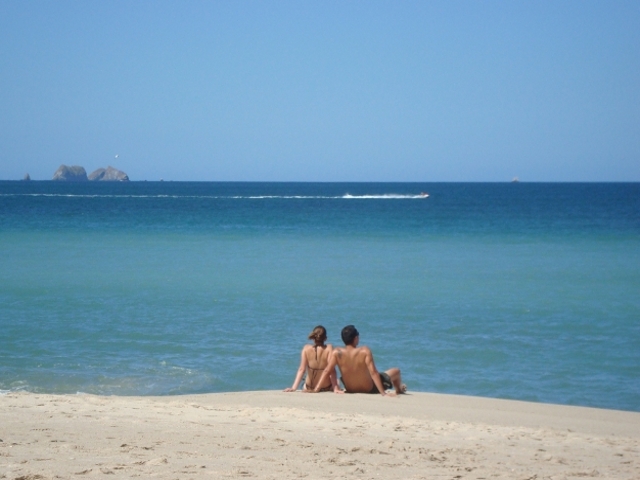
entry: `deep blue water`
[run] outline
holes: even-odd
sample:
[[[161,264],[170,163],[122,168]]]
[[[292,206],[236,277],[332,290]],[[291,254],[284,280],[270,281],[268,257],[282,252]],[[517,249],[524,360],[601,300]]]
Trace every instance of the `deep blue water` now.
[[[416,183],[217,183],[161,182],[101,183],[0,182],[0,390],[131,395],[191,393],[283,388],[291,384],[307,334],[317,323],[327,326],[331,342],[338,344],[340,328],[352,322],[361,331],[361,342],[372,347],[379,370],[399,366],[410,389],[518,399],[640,411],[640,184]]]

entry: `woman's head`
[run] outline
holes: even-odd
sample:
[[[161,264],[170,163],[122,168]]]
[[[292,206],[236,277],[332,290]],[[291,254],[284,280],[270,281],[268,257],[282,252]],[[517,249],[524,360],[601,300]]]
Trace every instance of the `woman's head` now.
[[[323,342],[327,339],[326,328],[321,325],[317,325],[309,335],[308,338],[315,341],[317,343],[325,343]]]

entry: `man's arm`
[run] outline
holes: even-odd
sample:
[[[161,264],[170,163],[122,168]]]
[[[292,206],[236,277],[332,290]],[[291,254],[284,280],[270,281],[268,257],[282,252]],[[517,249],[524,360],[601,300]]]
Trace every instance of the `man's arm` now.
[[[337,377],[335,368],[331,371],[330,378],[331,382],[334,393],[344,393],[340,387],[337,380]]]
[[[330,374],[330,377],[332,389],[334,393],[344,393],[340,388],[338,383],[335,366]],[[329,348],[329,361],[334,351],[333,347],[331,345],[327,348]]]
[[[381,380],[380,375],[376,368],[374,363],[373,356],[369,348],[364,347],[362,348],[366,348],[365,352],[365,363],[368,369],[371,376],[372,380],[376,386],[381,395],[385,396],[386,394]]]

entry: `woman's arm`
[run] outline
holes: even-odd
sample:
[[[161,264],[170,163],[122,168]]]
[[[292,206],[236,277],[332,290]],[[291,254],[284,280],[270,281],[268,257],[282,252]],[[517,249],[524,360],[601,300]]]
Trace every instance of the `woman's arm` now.
[[[307,358],[305,353],[306,347],[303,347],[301,354],[301,359],[299,367],[294,381],[292,387],[284,389],[284,392],[293,392],[297,390],[299,386],[303,376],[307,368],[308,364]]]

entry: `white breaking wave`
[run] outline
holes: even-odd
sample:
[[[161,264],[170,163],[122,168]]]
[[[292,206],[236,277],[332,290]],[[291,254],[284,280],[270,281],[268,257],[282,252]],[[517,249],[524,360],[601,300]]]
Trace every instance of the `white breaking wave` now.
[[[106,195],[84,194],[59,194],[37,193],[30,193],[28,194],[0,194],[0,197],[29,196],[34,197],[55,197],[78,198],[173,198],[177,199],[184,198],[211,199],[423,199],[430,196],[426,194],[409,195],[405,194],[379,194],[357,195],[346,194],[339,196],[314,196],[292,195],[260,195],[238,196],[219,196],[197,195],[168,195],[164,194],[152,195]]]
[[[354,195],[346,194],[340,198],[351,199],[423,199],[429,197],[428,194],[406,195],[408,194],[393,194],[371,195]]]

